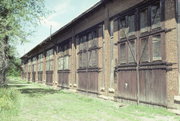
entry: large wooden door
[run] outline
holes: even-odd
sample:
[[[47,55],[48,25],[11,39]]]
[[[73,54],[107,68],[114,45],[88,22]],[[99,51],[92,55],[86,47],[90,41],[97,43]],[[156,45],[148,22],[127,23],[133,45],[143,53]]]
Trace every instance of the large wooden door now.
[[[69,88],[69,73],[71,72],[67,71],[58,71],[58,82],[60,87],[65,88]]]
[[[79,90],[84,91],[95,93],[98,93],[98,72],[99,74],[98,70],[90,70],[92,71],[88,70],[89,71],[83,70],[79,70],[78,73],[79,76],[78,85]]]
[[[46,71],[46,84],[48,85],[52,85],[53,83],[53,71]]]

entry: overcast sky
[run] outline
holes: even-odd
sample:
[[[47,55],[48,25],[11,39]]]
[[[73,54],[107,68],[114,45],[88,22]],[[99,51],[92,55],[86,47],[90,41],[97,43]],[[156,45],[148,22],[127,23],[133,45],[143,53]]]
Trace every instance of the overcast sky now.
[[[18,52],[20,57],[27,53],[29,51],[45,39],[50,36],[50,27],[52,24],[52,33],[53,33],[68,23],[76,17],[88,9],[99,1],[100,0],[45,0],[45,3],[48,9],[54,11],[53,14],[51,14],[46,18],[42,20],[42,24],[37,27],[36,30],[30,38],[31,41],[22,45],[18,45],[17,48]]]

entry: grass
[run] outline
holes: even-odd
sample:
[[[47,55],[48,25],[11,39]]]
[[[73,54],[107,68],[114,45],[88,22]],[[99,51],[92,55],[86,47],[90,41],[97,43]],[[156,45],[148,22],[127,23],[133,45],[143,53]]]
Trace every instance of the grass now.
[[[16,89],[2,88],[1,86],[0,91],[0,120],[2,121],[6,121],[8,116],[9,121],[10,120],[12,120],[15,115],[17,115],[19,107],[19,95],[20,95],[19,91],[15,90]]]
[[[31,83],[27,83],[23,81],[18,78],[10,78],[10,84],[8,90],[18,90],[17,93],[20,92],[20,93],[16,102],[19,101],[19,105],[15,105],[17,109],[17,113],[12,115],[13,118],[6,118],[6,121],[111,121],[109,120],[116,121],[145,121],[143,120],[152,121],[180,121],[180,118],[173,114],[167,111],[166,109],[162,108],[149,107],[145,106],[127,105],[123,107],[119,107],[120,103],[113,102],[82,95],[81,94],[73,93],[66,91],[62,91],[56,90],[51,87],[43,85]],[[0,117],[0,121],[2,121],[1,116]]]

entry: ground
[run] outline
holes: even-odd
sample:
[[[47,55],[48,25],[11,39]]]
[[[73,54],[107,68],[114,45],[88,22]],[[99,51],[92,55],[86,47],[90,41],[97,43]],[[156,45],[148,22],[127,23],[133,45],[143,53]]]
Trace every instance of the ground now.
[[[28,83],[17,78],[10,78],[9,88],[15,88],[21,92],[20,97],[20,104],[19,109],[17,115],[13,116],[13,118],[8,118],[7,116],[7,121],[64,121],[180,121],[180,117],[179,117],[174,114],[167,111],[167,109],[148,106],[126,105],[121,108],[120,103],[116,102],[109,101],[76,93],[74,93],[64,90],[56,90],[51,87],[44,85],[38,84]]]

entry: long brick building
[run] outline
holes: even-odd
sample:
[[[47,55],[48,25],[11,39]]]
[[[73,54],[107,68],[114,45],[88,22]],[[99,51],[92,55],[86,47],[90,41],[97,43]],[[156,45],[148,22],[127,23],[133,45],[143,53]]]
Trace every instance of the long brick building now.
[[[22,57],[22,66],[23,68],[22,77],[30,81],[44,83],[48,85],[75,90],[80,92],[91,93],[101,97],[109,97],[113,99],[123,101],[127,100],[139,103],[143,103],[168,107],[175,107],[179,104],[180,86],[180,29],[179,25],[180,11],[180,0],[102,0],[79,16],[53,34]]]

